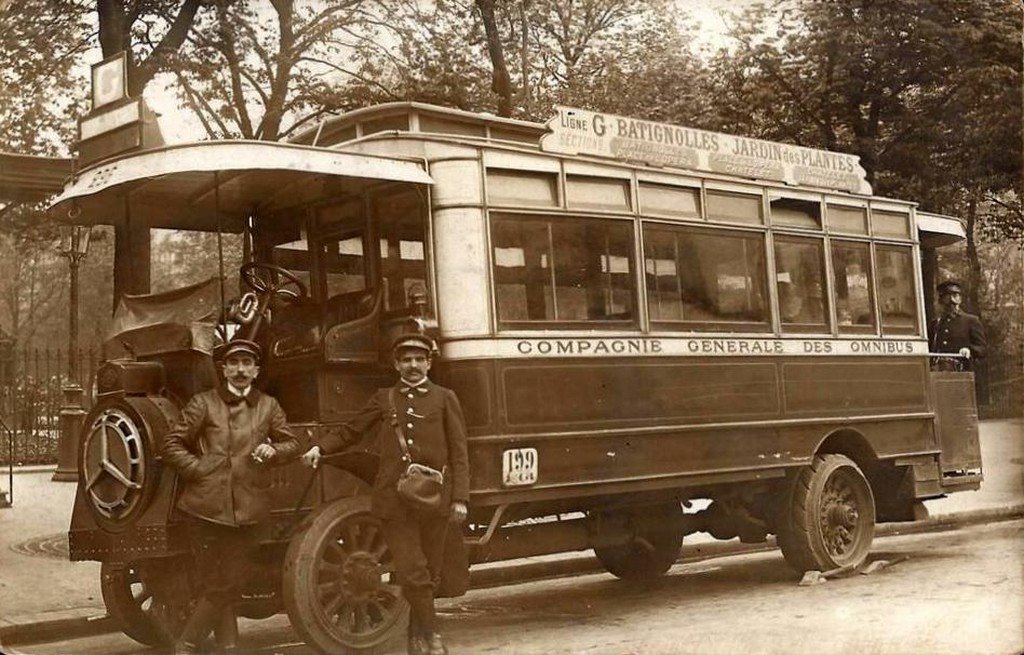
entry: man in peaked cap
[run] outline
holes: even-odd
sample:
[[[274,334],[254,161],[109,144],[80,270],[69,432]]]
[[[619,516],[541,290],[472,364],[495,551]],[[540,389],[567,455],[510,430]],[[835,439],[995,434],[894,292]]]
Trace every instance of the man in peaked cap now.
[[[201,582],[202,595],[175,646],[175,653],[195,653],[213,629],[218,650],[231,651],[237,648],[237,627],[234,607],[255,564],[259,543],[259,526],[269,515],[270,464],[283,463],[298,453],[299,444],[287,425],[286,417],[276,399],[257,390],[252,384],[259,372],[261,348],[252,341],[237,339],[222,345],[215,354],[220,364],[224,379],[221,387],[196,394],[183,409],[180,420],[167,434],[163,448],[164,461],[177,470],[184,487],[177,500],[177,508],[186,515],[192,549]]]
[[[939,303],[942,308],[942,315],[932,322],[929,332],[931,351],[941,353],[955,353],[967,359],[962,360],[964,370],[973,370],[973,360],[984,358],[987,351],[986,341],[983,327],[979,317],[961,310],[962,296],[961,284],[955,280],[946,280],[938,285]]]
[[[307,464],[315,467],[321,455],[336,452],[366,436],[375,438],[380,459],[371,499],[371,511],[382,520],[383,535],[390,551],[404,596],[411,606],[407,649],[410,655],[445,655],[447,650],[438,631],[434,608],[434,595],[439,583],[445,553],[444,544],[449,522],[457,525],[466,520],[469,491],[469,477],[466,431],[462,408],[454,392],[431,381],[427,377],[436,347],[432,339],[422,334],[403,334],[392,345],[393,364],[401,379],[392,387],[378,390],[355,418],[343,425],[340,434],[332,434],[317,446],[312,447],[303,457]],[[408,507],[397,492],[398,479],[407,466],[399,440],[403,440],[413,462],[423,464],[445,473],[442,509],[436,513]]]

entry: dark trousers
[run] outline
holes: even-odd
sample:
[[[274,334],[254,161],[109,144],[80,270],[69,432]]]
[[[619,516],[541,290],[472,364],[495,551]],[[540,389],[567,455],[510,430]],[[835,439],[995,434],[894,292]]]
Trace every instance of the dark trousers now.
[[[382,522],[383,536],[390,551],[403,595],[410,606],[409,635],[428,635],[437,631],[434,608],[434,593],[439,583],[444,554],[445,531],[448,527],[448,516],[423,516],[408,512],[405,519],[399,520],[384,518]]]
[[[182,639],[194,645],[206,637],[226,610],[233,610],[232,606],[238,601],[248,579],[255,569],[259,546],[258,525],[228,526],[191,517],[188,524],[191,548],[199,582],[199,602],[187,624]]]

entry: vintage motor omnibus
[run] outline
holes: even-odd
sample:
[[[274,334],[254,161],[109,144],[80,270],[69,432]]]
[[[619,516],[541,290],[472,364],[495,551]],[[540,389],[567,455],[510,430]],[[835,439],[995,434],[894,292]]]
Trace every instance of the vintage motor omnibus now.
[[[149,645],[167,640],[190,603],[188,551],[174,511],[175,475],[160,465],[160,443],[188,396],[217,382],[211,351],[229,328],[246,331],[265,346],[262,386],[279,399],[297,433],[312,442],[335,429],[393,376],[386,345],[401,331],[426,331],[441,344],[433,375],[460,395],[470,431],[471,509],[464,535],[474,563],[590,548],[607,571],[626,580],[662,575],[677,559],[684,536],[697,532],[755,543],[774,535],[787,562],[798,571],[859,566],[868,555],[876,522],[921,519],[924,500],[978,487],[982,479],[972,373],[930,371],[924,299],[935,274],[921,264],[923,252],[964,236],[958,220],[919,212],[913,203],[873,196],[856,157],[568,108],[544,125],[408,102],[363,108],[328,120],[289,143],[207,142],[138,151],[88,166],[71,178],[52,210],[73,223],[115,225],[120,263],[113,272],[123,296],[80,438],[80,482],[70,530],[71,558],[101,560],[104,600],[127,634]],[[273,470],[274,528],[266,539],[263,575],[254,577],[240,611],[257,618],[285,609],[301,637],[323,652],[378,650],[401,629],[407,613],[366,495],[376,467],[372,443],[335,455],[314,476],[297,462]],[[245,261],[237,289],[212,280],[166,293],[145,295],[151,228],[212,231],[241,241]]]

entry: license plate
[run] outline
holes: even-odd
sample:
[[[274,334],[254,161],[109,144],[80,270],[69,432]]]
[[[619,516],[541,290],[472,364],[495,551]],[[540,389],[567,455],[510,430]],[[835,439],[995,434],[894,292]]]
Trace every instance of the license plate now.
[[[538,454],[535,448],[506,449],[503,453],[503,486],[522,486],[536,483],[538,471]]]

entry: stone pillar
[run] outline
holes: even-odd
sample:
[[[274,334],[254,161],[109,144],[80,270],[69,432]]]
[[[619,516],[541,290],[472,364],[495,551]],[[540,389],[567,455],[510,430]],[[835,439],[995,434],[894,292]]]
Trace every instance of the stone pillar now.
[[[58,467],[51,479],[52,481],[73,482],[78,481],[78,451],[80,431],[86,413],[82,404],[83,387],[76,382],[70,382],[63,387],[63,402],[59,416]]]

